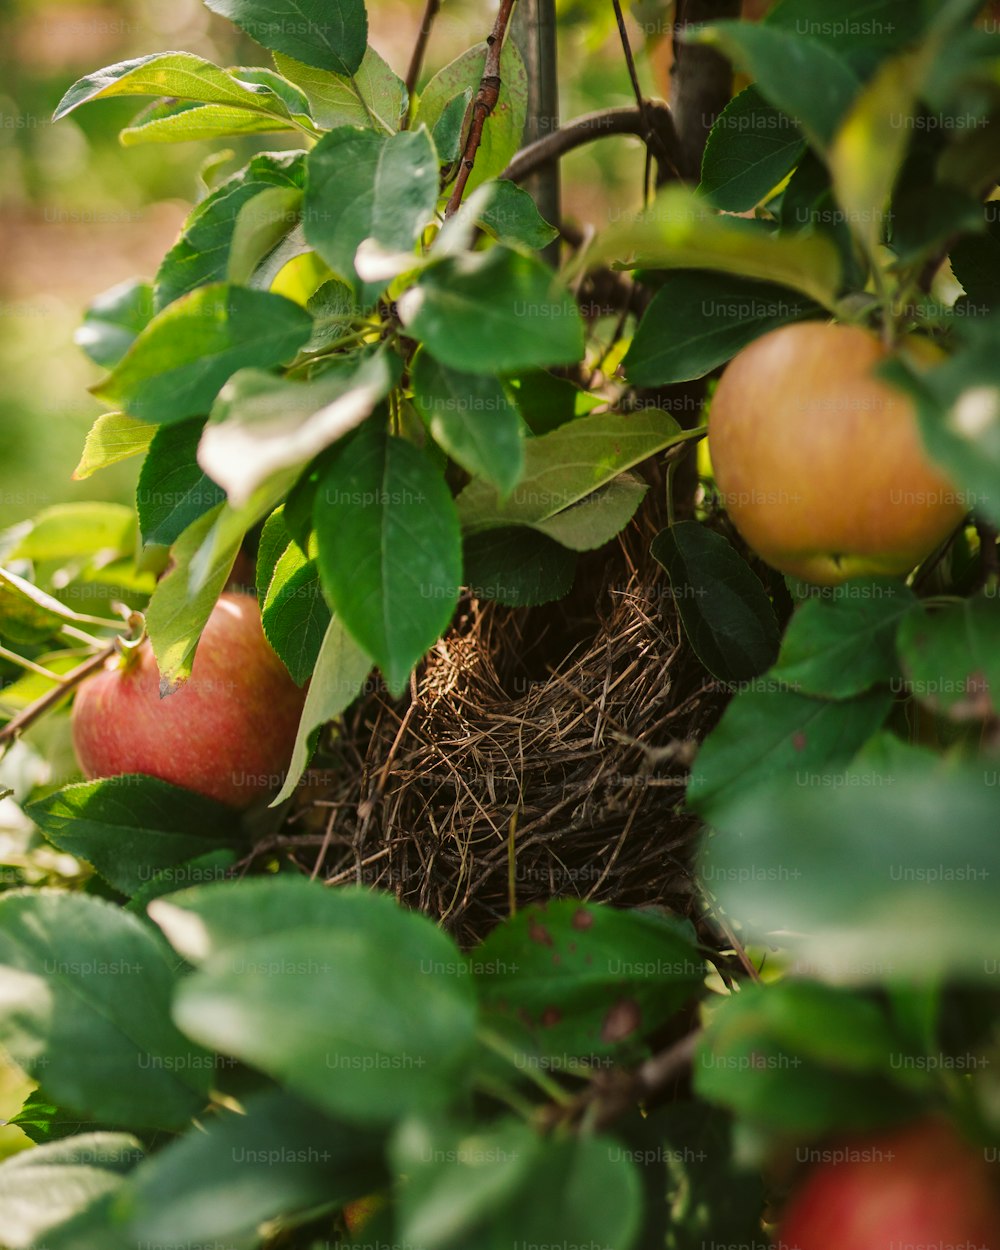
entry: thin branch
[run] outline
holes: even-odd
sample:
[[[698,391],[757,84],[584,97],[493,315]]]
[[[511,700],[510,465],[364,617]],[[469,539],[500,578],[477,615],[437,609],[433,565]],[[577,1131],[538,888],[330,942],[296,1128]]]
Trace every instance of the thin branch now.
[[[501,87],[500,62],[503,43],[515,0],[502,0],[491,35],[487,38],[487,51],[483,74],[477,94],[473,102],[469,132],[452,193],[445,211],[445,218],[453,216],[460,206],[481,140],[485,121],[492,113],[498,101]]]
[[[568,1105],[550,1105],[546,1110],[546,1122],[580,1124],[600,1130],[660,1094],[688,1070],[692,1063],[703,1034],[701,1029],[696,1029],[661,1052],[654,1055],[632,1071],[617,1071],[605,1077],[598,1077]]]
[[[643,1063],[634,1074],[637,1091],[642,1098],[648,1098],[661,1091],[689,1067],[692,1062],[702,1035],[702,1030],[694,1030],[667,1049],[654,1055]]]
[[[76,668],[59,678],[57,685],[25,708],[0,729],[0,744],[5,743],[27,728],[59,702],[77,685],[85,678],[102,667],[107,660],[118,650],[119,639],[116,639],[106,645],[103,649]]]
[[[403,128],[408,127],[412,112],[413,103],[417,82],[421,71],[432,26],[440,8],[440,0],[426,0],[426,4],[417,38],[406,75],[405,84],[407,91],[407,108]]]
[[[631,83],[642,125],[641,136],[647,144],[647,149],[655,149],[659,164],[673,167],[673,172],[677,174],[676,166],[659,133],[653,126],[638,78],[637,72],[621,6],[620,0],[612,0],[620,38]],[[644,190],[648,185],[648,175],[644,180]]]
[[[645,139],[647,123],[651,123],[655,134],[661,139],[673,129],[670,110],[662,104],[648,103],[644,113],[636,106],[611,108],[583,115],[521,149],[499,177],[519,183],[545,164],[599,138],[616,135],[631,135]]]

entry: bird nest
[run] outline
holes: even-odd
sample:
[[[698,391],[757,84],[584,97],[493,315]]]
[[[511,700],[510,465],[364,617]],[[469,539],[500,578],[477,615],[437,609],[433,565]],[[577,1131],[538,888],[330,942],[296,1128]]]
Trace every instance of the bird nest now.
[[[516,906],[564,895],[628,906],[659,904],[683,915],[698,911],[690,860],[698,823],[683,808],[684,785],[696,745],[715,724],[726,695],[708,676],[683,637],[667,577],[647,552],[657,525],[646,512],[611,547],[588,558],[569,599],[542,608],[510,609],[472,598],[462,599],[453,626],[420,666],[404,699],[393,699],[381,688],[371,689],[335,728],[312,775],[307,777],[279,843],[302,869],[332,884],[358,882],[382,889],[439,920],[466,946],[477,941]]]

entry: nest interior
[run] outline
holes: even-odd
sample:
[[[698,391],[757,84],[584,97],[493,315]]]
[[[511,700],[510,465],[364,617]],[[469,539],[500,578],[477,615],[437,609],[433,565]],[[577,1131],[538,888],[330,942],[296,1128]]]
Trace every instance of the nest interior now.
[[[698,823],[683,810],[684,785],[696,745],[714,725],[726,699],[683,637],[668,577],[649,554],[649,542],[659,527],[647,508],[614,544],[584,561],[571,596],[541,608],[512,609],[466,597],[451,628],[417,670],[407,697],[393,700],[381,687],[369,690],[347,714],[303,788],[280,843],[302,869],[332,884],[358,882],[386,890],[438,920],[465,946],[473,945],[517,906],[564,895],[630,906],[658,904],[689,916],[698,909],[690,865]]]

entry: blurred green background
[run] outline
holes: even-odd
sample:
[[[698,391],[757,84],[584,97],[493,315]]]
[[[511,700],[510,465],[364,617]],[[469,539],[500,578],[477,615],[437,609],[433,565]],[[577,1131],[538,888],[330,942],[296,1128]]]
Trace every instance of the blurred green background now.
[[[225,143],[161,144],[121,148],[116,133],[146,102],[119,99],[88,106],[53,126],[48,119],[65,90],[79,77],[119,60],[169,49],[187,50],[224,64],[268,63],[267,53],[195,0],[121,0],[97,5],[67,0],[0,0],[0,394],[0,529],[67,499],[129,499],[137,469],[133,461],[76,484],[71,479],[86,431],[101,407],[86,391],[101,374],[72,343],[84,307],[97,294],[132,276],[150,277],[203,188],[198,175],[203,160]],[[609,3],[568,0],[561,15],[563,117],[632,100]],[[597,143],[565,163],[566,199],[576,220],[600,222],[609,199],[639,199],[643,159],[636,140]],[[427,69],[435,69],[485,35],[492,20],[493,6],[480,0],[445,0],[431,41]],[[371,41],[403,76],[424,0],[374,0],[370,5]],[[236,142],[226,173],[239,167],[253,149],[282,146],[280,135]],[[655,94],[655,75],[646,59],[640,64],[647,85]],[[631,27],[637,49],[644,43],[638,21]]]

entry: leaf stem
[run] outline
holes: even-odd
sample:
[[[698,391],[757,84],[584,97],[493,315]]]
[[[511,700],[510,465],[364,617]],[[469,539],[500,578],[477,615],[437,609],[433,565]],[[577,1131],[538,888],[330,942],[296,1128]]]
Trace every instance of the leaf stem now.
[[[62,677],[27,658],[0,645],[0,657],[27,670],[54,682],[61,683]]]
[[[638,77],[630,42],[625,23],[620,0],[612,0],[617,26],[631,84],[641,122],[641,136],[647,147],[647,161],[649,149],[655,148],[658,160],[672,168],[675,175],[679,177],[673,155],[668,152],[662,137],[651,121]],[[644,188],[648,187],[648,162],[644,179]]]
[[[561,1106],[570,1106],[574,1101],[574,1096],[545,1073],[529,1066],[520,1067],[517,1062],[519,1052],[499,1035],[487,1028],[477,1029],[477,1037],[485,1046],[520,1070],[552,1101]]]

